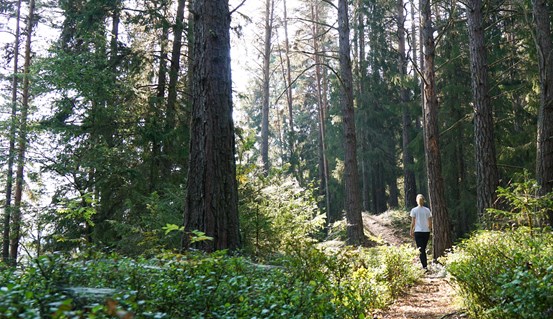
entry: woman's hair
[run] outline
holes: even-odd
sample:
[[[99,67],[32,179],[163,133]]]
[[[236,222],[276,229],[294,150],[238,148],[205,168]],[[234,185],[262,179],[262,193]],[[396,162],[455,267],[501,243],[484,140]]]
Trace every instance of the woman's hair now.
[[[416,197],[416,201],[418,202],[421,197],[424,201],[425,198],[424,195],[420,194],[419,193]]]

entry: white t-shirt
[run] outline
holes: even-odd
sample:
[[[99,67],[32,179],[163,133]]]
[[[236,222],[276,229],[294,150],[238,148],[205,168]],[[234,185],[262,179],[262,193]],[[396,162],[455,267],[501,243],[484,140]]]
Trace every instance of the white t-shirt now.
[[[420,207],[421,206],[418,206],[411,209],[410,214],[411,217],[415,217],[415,227],[414,231],[417,232],[430,232],[429,222],[429,218],[433,217],[432,216],[430,209],[424,206]]]

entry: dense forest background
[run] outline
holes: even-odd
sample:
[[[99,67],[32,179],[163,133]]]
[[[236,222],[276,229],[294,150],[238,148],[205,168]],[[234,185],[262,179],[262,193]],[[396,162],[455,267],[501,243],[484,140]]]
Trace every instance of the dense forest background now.
[[[407,210],[414,206],[417,193],[426,195],[433,213],[433,257],[455,277],[472,316],[486,318],[536,318],[551,315],[551,225],[553,221],[553,58],[551,4],[545,0],[457,1],[351,0],[243,0],[158,0],[1,0],[0,5],[1,56],[0,177],[2,216],[1,312],[23,318],[142,317],[146,318],[309,317],[364,318],[387,304],[420,275],[413,266],[414,250],[407,247],[377,247],[379,234],[366,233],[363,215],[388,213],[398,231],[408,226]],[[88,303],[74,296],[74,285],[101,288],[100,296],[118,294],[113,303]],[[337,241],[344,243],[326,250],[317,245]],[[455,243],[459,243],[456,252],[441,260]]]
[[[349,3],[350,44],[356,156],[356,184],[345,187],[348,165],[345,159],[351,144],[345,142],[342,80],[336,4],[328,1],[268,1],[252,3],[230,3],[234,68],[234,117],[236,124],[236,156],[241,216],[250,216],[256,190],[284,179],[317,198],[318,212],[326,214],[327,226],[343,218],[348,194],[359,191],[362,210],[377,214],[389,209],[413,207],[416,193],[429,194],[426,162],[441,156],[439,174],[444,186],[430,195],[431,203],[446,207],[447,224],[454,239],[473,229],[483,209],[495,202],[488,189],[508,184],[526,171],[532,178],[536,169],[538,120],[548,124],[539,105],[551,110],[551,100],[539,99],[545,85],[540,86],[540,73],[551,61],[549,53],[538,52],[540,35],[551,41],[551,32],[541,35],[529,1],[449,2],[354,1]],[[134,254],[163,245],[178,247],[179,239],[167,240],[161,228],[169,224],[182,225],[187,187],[192,106],[191,85],[192,10],[185,1],[2,1],[4,50],[3,59],[3,129],[4,246],[10,239],[23,242],[29,251],[69,250],[89,244]],[[429,117],[421,96],[429,54],[433,54],[434,84],[435,120],[437,154],[425,149],[425,118]],[[480,13],[480,48],[467,24],[476,6]],[[482,59],[480,76],[472,59]],[[435,49],[426,48],[428,36],[435,41]],[[474,87],[470,78],[484,78]],[[488,155],[479,155],[483,144]],[[489,120],[478,120],[483,113]]]

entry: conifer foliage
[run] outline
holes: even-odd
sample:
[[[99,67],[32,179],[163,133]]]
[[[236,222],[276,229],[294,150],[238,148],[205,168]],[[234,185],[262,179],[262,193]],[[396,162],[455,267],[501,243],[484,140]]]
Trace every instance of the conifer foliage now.
[[[266,185],[283,178],[316,196],[317,211],[305,219],[326,216],[326,229],[305,236],[322,240],[335,223],[346,221],[349,243],[364,244],[361,212],[377,214],[396,207],[411,208],[415,192],[426,195],[435,218],[435,257],[443,254],[455,239],[473,231],[486,209],[499,204],[495,192],[523,170],[533,171],[542,197],[551,191],[551,27],[551,5],[545,0],[524,3],[512,0],[490,3],[476,0],[464,1],[291,1],[190,1],[74,0],[58,1],[0,1],[0,20],[13,37],[4,43],[1,85],[12,97],[2,111],[2,179],[2,255],[5,262],[21,261],[22,252],[77,251],[89,247],[131,255],[183,248],[201,232],[206,239],[193,243],[204,250],[239,249],[244,238],[251,244],[256,234],[240,234],[247,229],[266,229],[255,220],[257,199],[250,185]],[[183,232],[164,232],[175,228]]]

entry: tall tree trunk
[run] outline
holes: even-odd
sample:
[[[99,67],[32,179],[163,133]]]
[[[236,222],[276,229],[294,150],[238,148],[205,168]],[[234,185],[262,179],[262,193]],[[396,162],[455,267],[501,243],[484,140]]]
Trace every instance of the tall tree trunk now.
[[[213,238],[213,241],[203,241],[198,244],[201,249],[208,251],[223,249],[235,250],[240,247],[237,185],[236,176],[234,127],[232,115],[232,91],[230,55],[230,15],[227,0],[193,0],[194,37],[192,71],[192,108],[190,154],[187,195],[184,220],[185,230],[188,234],[194,230],[198,230]],[[189,238],[185,236],[184,241],[187,246]]]
[[[150,118],[146,119],[151,126],[150,128],[153,132],[151,135],[151,149],[150,172],[148,192],[151,193],[158,189],[158,182],[160,178],[161,168],[161,142],[158,132],[158,127],[161,127],[163,113],[162,109],[164,104],[167,88],[167,61],[168,55],[167,50],[167,46],[169,39],[169,27],[165,24],[164,24],[161,31],[161,36],[159,44],[160,48],[156,97],[154,102],[150,104]]]
[[[456,188],[457,188],[456,199],[458,205],[461,205],[464,198],[467,178],[466,167],[466,158],[462,155],[466,152],[464,143],[465,139],[464,129],[461,128],[457,129],[456,148],[456,163],[457,171],[455,174],[457,183]],[[460,237],[470,231],[476,221],[470,217],[474,215],[461,210],[458,215],[458,236]],[[457,111],[456,118],[462,118],[464,115],[459,108]]]
[[[367,159],[363,158],[361,162],[361,176],[363,188],[362,186],[363,193],[362,196],[363,205],[362,206],[364,211],[368,211],[376,212],[371,205],[372,204],[371,197],[372,199],[371,188],[372,188],[371,181],[371,170],[370,165]],[[369,147],[364,145],[363,147]],[[363,142],[364,144],[367,142]]]
[[[270,93],[269,89],[270,83],[270,63],[272,47],[271,39],[272,37],[274,0],[265,0],[265,26],[264,43],[263,66],[263,95],[261,133],[261,154],[264,172],[267,175],[270,169],[269,155],[268,151],[269,145],[269,125]]]
[[[400,93],[400,100],[402,104],[402,145],[404,184],[404,207],[407,208],[416,204],[416,193],[417,195],[415,175],[413,168],[414,160],[410,150],[412,122],[409,110],[409,89],[403,85],[404,81],[402,81],[402,87]],[[405,79],[407,76],[407,63],[405,43],[405,37],[406,31],[405,27],[404,2],[403,0],[397,0],[398,39],[398,68],[401,77]]]
[[[117,70],[118,58],[118,42],[120,18],[120,5],[121,5],[120,1],[114,1],[113,5],[112,20],[112,26],[110,44],[110,63],[112,70],[113,77],[115,78],[115,74]]]
[[[493,207],[496,197],[496,189],[498,185],[498,174],[496,162],[496,158],[493,121],[493,112],[488,93],[488,80],[487,59],[484,36],[484,29],[482,7],[482,0],[470,0],[467,5],[468,7],[468,20],[470,55],[474,106],[474,128],[475,142],[477,185],[477,212],[479,217],[482,218],[486,208]]]
[[[449,218],[444,193],[444,186],[441,168],[441,161],[439,141],[438,108],[438,103],[436,91],[435,70],[435,64],[434,60],[435,52],[435,45],[433,31],[430,0],[421,0],[422,23],[421,27],[423,36],[422,40],[424,44],[424,109],[423,118],[425,134],[425,146],[426,164],[428,175],[428,186],[432,212],[433,217],[434,249],[433,253],[434,259],[444,255],[446,249],[450,248],[452,244]]]
[[[424,81],[424,47],[423,30],[421,26],[422,22],[419,23],[418,37],[419,41],[418,48],[419,56],[418,62],[419,68],[421,73],[419,77],[420,79],[419,87],[421,107],[422,111],[424,117],[425,100]],[[428,192],[428,176],[427,172],[426,165],[424,165],[421,173],[418,177],[419,180],[417,184],[419,189],[418,188],[418,193],[423,193]],[[423,141],[426,141],[425,135],[426,133],[424,128],[420,126],[420,121],[417,120],[415,125],[417,129],[422,129]],[[417,61],[417,49],[415,41],[414,43],[414,50],[413,61]],[[416,21],[414,17],[414,0],[413,1],[412,13],[413,21]],[[419,9],[418,18],[420,22],[422,19],[422,15]],[[413,32],[416,32],[416,27],[412,25]],[[417,34],[413,34],[413,39],[417,38]],[[419,0],[419,7],[421,6],[422,2]]]
[[[17,118],[17,94],[19,81],[18,80],[18,76],[19,67],[18,63],[19,59],[20,31],[20,22],[21,0],[17,1],[16,14],[16,23],[15,30],[13,71],[12,86],[10,125],[9,136],[9,144],[7,170],[6,187],[6,196],[4,212],[3,235],[2,258],[6,264],[11,264],[9,259],[10,235],[10,226],[12,205],[11,205],[13,185],[13,168],[15,157],[15,149]]]
[[[357,25],[355,29],[357,34],[353,39],[357,39],[357,49],[358,53],[357,74],[358,81],[356,81],[357,85],[357,89],[356,96],[360,119],[360,123],[367,123],[368,119],[369,107],[367,101],[367,60],[365,46],[365,9],[363,0],[356,0],[356,10],[355,8]],[[361,153],[360,157],[362,193],[362,207],[363,211],[370,211],[370,192],[371,188],[370,179],[370,166],[368,152],[369,154],[369,138],[367,132],[362,132],[359,136],[359,146]]]
[[[347,233],[348,243],[354,245],[361,245],[366,244],[361,211],[361,198],[359,190],[359,177],[357,159],[357,150],[354,107],[353,98],[353,79],[350,52],[348,5],[346,0],[338,0],[338,7],[339,56],[342,94],[341,100],[345,143],[344,175],[346,200],[345,206],[347,223]]]
[[[412,42],[410,45],[413,55],[413,56],[412,60],[413,64],[417,64],[417,38],[420,34],[421,33],[417,34],[417,30],[416,26],[417,26],[416,20],[415,20],[417,16],[415,14],[415,5],[414,0],[409,0],[410,4],[410,8],[411,22],[412,20],[411,27],[411,36]],[[415,82],[419,83],[418,82],[417,79],[418,79],[415,68],[413,68],[414,70],[414,74]],[[419,66],[422,67],[422,64]]]
[[[177,106],[177,90],[181,60],[181,56],[182,42],[184,30],[184,22],[185,0],[178,0],[175,23],[173,27],[173,42],[171,52],[171,57],[169,73],[169,79],[165,117],[165,126],[164,141],[163,145],[165,162],[164,165],[165,174],[169,174],[172,170],[171,167],[174,163],[173,160],[175,157],[174,153],[180,151],[176,149],[174,132],[177,125],[177,114],[176,110]]]
[[[327,217],[327,224],[334,222],[335,218],[331,215],[330,204],[329,175],[328,170],[328,163],[326,155],[326,115],[325,102],[326,98],[323,92],[323,79],[320,52],[319,41],[320,41],[319,18],[319,8],[316,1],[312,1],[311,4],[312,33],[314,53],[315,70],[317,94],[319,137],[319,176],[321,195],[324,196],[325,205],[325,209]]]
[[[290,150],[290,160],[291,170],[296,176],[301,175],[296,172],[297,160],[297,156],[295,152],[295,133],[294,126],[293,103],[291,68],[290,53],[290,48],[288,28],[287,1],[283,0],[283,11],[285,43],[286,76],[286,92],[288,112],[288,119],[289,131],[288,142]]]
[[[374,163],[371,171],[372,175],[372,191],[373,195],[372,199],[373,207],[373,211],[377,214],[384,213],[387,209],[387,202],[385,184],[386,186],[386,181],[384,175],[384,164],[380,161],[376,161],[378,162]]]
[[[387,183],[389,187],[389,194],[387,204],[387,208],[385,209],[392,208],[398,208],[399,206],[399,190],[397,182],[397,177],[394,169],[388,177],[388,179]]]
[[[536,44],[538,53],[540,77],[540,106],[538,118],[537,148],[536,165],[536,178],[540,187],[541,194],[545,194],[553,191],[553,47],[551,38],[550,11],[552,5],[545,0],[533,0],[533,13],[536,26]],[[548,212],[549,218],[549,222],[553,227],[553,209]]]
[[[15,187],[14,208],[14,213],[12,223],[12,231],[10,241],[10,259],[11,265],[16,266],[21,235],[22,210],[21,212],[22,194],[24,179],[25,155],[27,143],[27,121],[29,105],[29,85],[31,54],[31,40],[33,31],[33,27],[35,4],[35,0],[30,0],[29,5],[29,10],[26,31],[27,35],[25,47],[24,75],[23,80],[23,89],[19,135],[18,144],[19,148],[17,158],[16,183]]]
[[[104,95],[99,95],[91,101],[92,105],[90,112],[93,118],[92,131],[90,134],[90,140],[96,142],[105,143],[109,149],[115,149],[117,144],[117,136],[116,132],[117,128],[115,125],[105,125],[105,123],[116,123],[118,102],[120,101],[120,97],[112,91]],[[96,167],[90,170],[90,176],[99,195],[97,199],[99,203],[97,213],[92,217],[94,221],[94,226],[87,229],[91,232],[90,239],[95,239],[101,236],[107,223],[115,214],[115,207],[113,203],[114,194],[113,189],[119,187],[120,183],[115,179],[108,177],[111,181],[107,183],[101,183],[102,179],[96,177],[108,171],[107,167]],[[106,34],[106,44],[102,41],[95,43],[98,51],[105,53],[106,62],[110,69],[109,79],[113,89],[118,86],[117,73],[117,67],[121,64],[118,57],[119,45],[119,29],[122,0],[117,0],[110,3],[111,12],[106,11],[106,18],[111,17],[112,23],[108,41],[108,37]],[[107,42],[110,47],[105,47]]]

